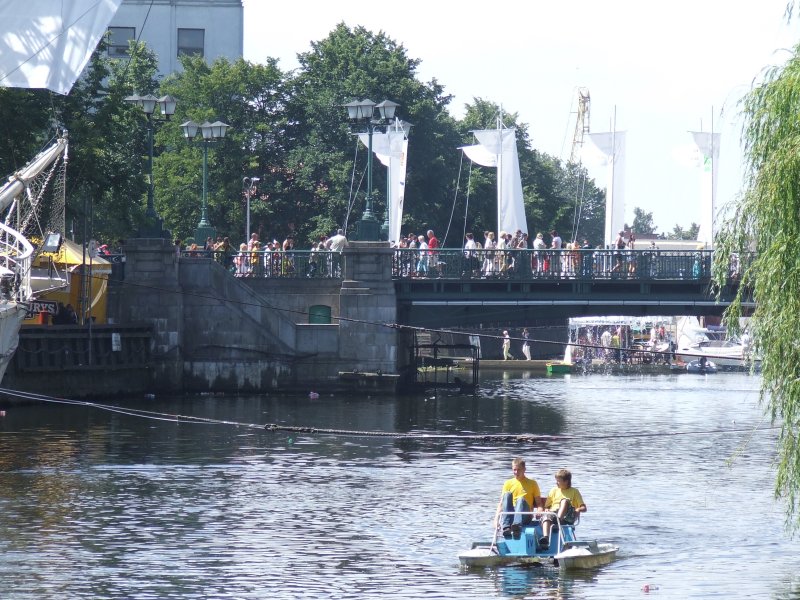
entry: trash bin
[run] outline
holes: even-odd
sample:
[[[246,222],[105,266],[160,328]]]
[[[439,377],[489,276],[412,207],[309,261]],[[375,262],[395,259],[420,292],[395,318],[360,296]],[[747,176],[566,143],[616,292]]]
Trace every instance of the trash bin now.
[[[331,324],[331,307],[324,305],[312,305],[309,309],[309,324]]]

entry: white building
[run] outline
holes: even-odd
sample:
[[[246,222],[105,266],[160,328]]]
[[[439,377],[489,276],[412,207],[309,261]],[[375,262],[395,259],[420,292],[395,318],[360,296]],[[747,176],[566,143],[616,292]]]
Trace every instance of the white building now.
[[[109,56],[120,58],[128,55],[129,40],[136,39],[146,43],[159,57],[159,75],[165,75],[180,70],[179,56],[186,54],[198,54],[211,64],[216,58],[225,57],[232,61],[243,57],[243,0],[124,0],[109,26]]]

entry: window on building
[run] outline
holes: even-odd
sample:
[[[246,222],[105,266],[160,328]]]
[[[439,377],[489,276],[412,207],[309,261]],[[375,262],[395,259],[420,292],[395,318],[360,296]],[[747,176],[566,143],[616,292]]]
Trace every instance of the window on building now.
[[[177,50],[177,55],[196,55],[202,57],[204,56],[204,29],[178,29]]]
[[[125,58],[129,56],[129,41],[135,40],[135,28],[131,27],[109,27],[108,42],[107,52],[109,57],[114,58]]]

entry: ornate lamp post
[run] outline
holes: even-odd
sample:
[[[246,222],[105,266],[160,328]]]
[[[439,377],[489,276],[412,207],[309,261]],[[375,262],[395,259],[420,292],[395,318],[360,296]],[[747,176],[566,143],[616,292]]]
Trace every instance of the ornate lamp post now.
[[[400,105],[389,100],[385,100],[377,105],[369,99],[355,100],[344,105],[348,111],[348,117],[352,122],[365,125],[368,136],[368,151],[366,205],[361,219],[356,225],[356,238],[361,241],[378,241],[380,237],[380,223],[373,213],[372,190],[372,166],[373,162],[372,137],[375,126],[383,124],[394,119],[395,110]],[[379,111],[379,118],[375,118],[375,108]]]
[[[144,237],[169,238],[171,233],[163,229],[163,221],[158,215],[154,206],[153,150],[153,143],[154,123],[168,121],[175,112],[177,101],[170,96],[166,95],[160,98],[150,95],[142,96],[135,94],[125,98],[125,101],[139,106],[146,116],[147,122],[148,144],[148,177],[149,181],[145,225],[139,230],[139,236]],[[154,115],[156,104],[160,107],[161,118]]]
[[[226,136],[227,129],[231,126],[220,121],[212,123],[206,121],[200,125],[190,120],[181,125],[185,137],[190,143],[194,143],[198,138],[203,146],[202,195],[202,205],[201,218],[195,231],[195,243],[204,243],[207,237],[214,237],[215,231],[208,220],[207,213],[207,171],[208,145],[217,143]]]

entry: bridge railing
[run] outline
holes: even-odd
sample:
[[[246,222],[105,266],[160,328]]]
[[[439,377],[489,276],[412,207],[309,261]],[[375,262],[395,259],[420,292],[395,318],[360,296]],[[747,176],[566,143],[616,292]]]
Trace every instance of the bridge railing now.
[[[209,258],[218,262],[238,277],[275,278],[322,278],[333,279],[342,277],[345,256],[340,252],[299,250],[283,251],[260,251],[236,252],[193,250],[181,251],[181,257],[198,258]]]
[[[500,279],[523,280],[575,279],[596,280],[709,280],[711,274],[712,250],[681,251],[648,249],[644,250],[484,250],[438,249],[434,250],[396,249],[393,264],[393,277],[397,279]]]

